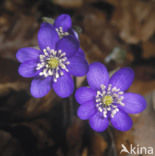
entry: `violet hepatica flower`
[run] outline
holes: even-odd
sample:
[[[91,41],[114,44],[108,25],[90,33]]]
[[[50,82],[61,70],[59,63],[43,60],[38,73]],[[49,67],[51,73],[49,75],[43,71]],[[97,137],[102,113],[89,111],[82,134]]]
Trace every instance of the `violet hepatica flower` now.
[[[128,67],[122,68],[112,75],[111,79],[106,68],[103,64],[97,62],[90,65],[89,70],[87,74],[87,80],[90,87],[82,87],[77,90],[75,94],[76,99],[79,104],[81,104],[78,110],[77,114],[81,120],[89,120],[89,123],[92,129],[98,132],[102,132],[103,131],[107,128],[109,124],[112,124],[114,128],[115,128],[121,131],[125,131],[129,130],[132,126],[132,120],[129,116],[128,113],[130,114],[134,114],[142,112],[146,107],[146,102],[143,96],[140,95],[135,93],[125,93],[125,91],[129,88],[133,81],[134,77],[134,73],[132,69]]]
[[[67,14],[62,14],[56,18],[53,24],[54,27],[58,34],[60,38],[63,38],[65,36],[71,35],[76,38],[78,39],[78,35],[76,31],[74,31],[74,29],[72,27],[72,22],[71,17]]]
[[[24,77],[29,78],[33,77],[34,78],[31,83],[31,93],[34,97],[39,98],[44,96],[53,88],[57,95],[61,97],[67,97],[71,95],[74,89],[74,84],[72,79],[72,75],[75,76],[82,76],[86,74],[88,70],[88,64],[85,59],[83,51],[79,47],[79,42],[74,37],[70,36],[66,36],[60,39],[53,25],[47,23],[43,23],[38,33],[38,41],[40,49],[33,48],[29,47],[19,49],[16,55],[17,59],[21,64],[18,70],[20,75]]]

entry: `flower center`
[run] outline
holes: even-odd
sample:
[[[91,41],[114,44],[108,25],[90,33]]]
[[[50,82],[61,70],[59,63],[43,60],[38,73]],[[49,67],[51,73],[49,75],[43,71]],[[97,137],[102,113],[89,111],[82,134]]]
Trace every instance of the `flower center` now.
[[[43,53],[38,57],[40,57],[40,61],[37,65],[36,70],[39,70],[39,74],[40,76],[44,76],[45,78],[49,76],[52,76],[54,82],[57,82],[57,80],[59,77],[64,75],[64,72],[69,72],[68,68],[66,67],[71,63],[68,60],[67,56],[66,58],[66,53],[64,52],[61,51],[63,50],[58,50],[50,49],[50,47],[45,48],[47,49],[43,49]]]
[[[101,84],[101,89],[97,91],[96,98],[96,107],[99,112],[102,113],[104,118],[107,118],[110,114],[110,116],[112,119],[119,110],[118,107],[118,105],[124,106],[125,105],[122,101],[124,98],[124,96],[121,96],[125,93],[119,90],[121,89],[115,88],[117,87],[112,87],[112,86],[110,83],[106,89],[106,86],[102,85]]]
[[[57,68],[59,64],[59,60],[56,58],[50,58],[50,60],[48,62],[49,66],[53,69]]]
[[[111,105],[113,103],[113,99],[112,96],[108,95],[107,94],[104,98],[103,96],[102,102],[107,106]]]

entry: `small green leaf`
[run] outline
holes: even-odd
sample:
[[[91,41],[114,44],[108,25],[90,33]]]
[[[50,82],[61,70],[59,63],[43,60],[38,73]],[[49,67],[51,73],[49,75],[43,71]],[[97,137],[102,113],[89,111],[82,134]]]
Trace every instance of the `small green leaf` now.
[[[126,57],[126,51],[123,49],[119,47],[114,47],[116,48],[113,48],[112,52],[109,54],[111,55],[109,55],[105,58],[105,62],[108,63],[112,60],[119,64],[121,64],[125,61]]]
[[[47,17],[43,17],[42,20],[44,22],[46,22],[52,24],[54,23],[54,19],[52,18]]]

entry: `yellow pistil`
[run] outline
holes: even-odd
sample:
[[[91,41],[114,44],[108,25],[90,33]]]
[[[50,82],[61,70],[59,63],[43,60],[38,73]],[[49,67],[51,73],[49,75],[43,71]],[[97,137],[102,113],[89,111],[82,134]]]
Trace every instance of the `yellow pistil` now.
[[[105,98],[104,96],[102,100],[104,104],[108,106],[113,103],[113,99],[112,96],[108,95],[105,96]]]
[[[48,66],[49,64],[50,68],[54,69],[58,67],[59,63],[59,60],[56,58],[50,58],[49,62],[48,60]]]

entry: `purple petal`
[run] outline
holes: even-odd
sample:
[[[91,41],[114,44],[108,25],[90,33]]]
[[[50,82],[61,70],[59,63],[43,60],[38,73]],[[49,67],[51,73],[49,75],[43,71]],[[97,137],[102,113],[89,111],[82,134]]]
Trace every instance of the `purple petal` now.
[[[84,58],[85,56],[84,52],[80,47],[79,49],[76,53],[75,56],[80,56]]]
[[[74,56],[68,59],[68,60],[70,63],[68,66],[69,71],[72,75],[77,76],[83,76],[87,74],[89,67],[87,62],[83,57],[79,56]]]
[[[93,101],[90,101],[85,104],[81,105],[80,106],[78,109],[77,114],[80,119],[85,120],[89,119],[92,115],[96,113],[96,109],[95,104]]]
[[[124,96],[124,98],[122,102],[126,105],[124,106],[120,106],[119,104],[119,108],[127,113],[134,114],[142,112],[146,107],[146,101],[143,96],[139,95],[140,94],[130,93],[126,93],[122,96]]]
[[[93,90],[93,89],[86,87],[80,87],[80,88],[76,90],[75,95],[75,97],[77,101],[79,104],[83,104],[87,103],[87,102],[92,100],[93,101],[94,100],[96,95],[96,91]]]
[[[128,89],[132,83],[134,78],[134,72],[131,68],[127,67],[123,68],[122,68],[112,75],[112,76],[110,80],[109,84],[112,84],[112,86],[118,88],[122,91],[124,91]]]
[[[58,78],[56,83],[55,81],[53,84],[53,88],[57,95],[63,98],[70,96],[73,92],[74,88],[74,84],[72,79],[70,75],[68,73],[64,72],[64,75]]]
[[[32,80],[31,84],[31,88],[30,88],[32,96],[34,96],[36,98],[40,98],[46,95],[51,90],[52,86],[52,80],[51,82],[52,77],[48,77],[43,79],[41,78],[36,78]]]
[[[129,131],[127,130],[131,129],[132,125],[133,124],[131,118],[128,116],[129,115],[124,112],[120,110],[118,110],[120,111],[116,113],[112,119],[111,117],[111,122],[114,127],[115,128],[121,131]]]
[[[29,60],[31,61],[27,61],[21,64],[18,69],[19,74],[24,77],[29,78],[33,77],[37,75],[38,71],[36,71],[37,61],[38,60]]]
[[[16,56],[17,60],[21,63],[25,62],[25,61],[37,59],[39,55],[41,52],[40,50],[34,48],[28,47],[26,48],[22,48],[17,51]]]
[[[66,36],[68,37],[63,37],[62,39],[57,42],[56,46],[57,50],[61,49],[64,53],[65,52],[67,57],[71,57],[72,56],[78,51],[79,47],[79,41],[78,41],[74,38],[71,36]]]
[[[44,48],[51,47],[49,48],[54,49],[57,41],[59,40],[59,37],[54,27],[55,26],[51,26],[53,25],[47,23],[43,23],[40,28],[39,32],[38,33],[38,42],[41,50],[46,49]]]
[[[96,62],[91,64],[90,64],[88,73],[87,74],[87,80],[90,87],[94,89],[100,89],[101,84],[105,84],[103,85],[107,86],[109,79],[109,77],[107,69],[104,65],[98,62]]]
[[[54,24],[55,27],[57,28],[62,27],[64,32],[68,31],[68,28],[69,30],[72,26],[72,21],[70,16],[66,14],[61,14],[63,15],[58,16],[55,21]]]
[[[106,130],[107,126],[108,128],[109,122],[107,118],[103,118],[98,114],[100,113],[96,113],[96,114],[92,116],[89,120],[89,123],[91,127],[94,131],[100,132],[104,132],[102,131]]]
[[[77,32],[73,29],[71,29],[68,31],[70,35],[72,35],[78,40],[79,40],[79,36]]]

